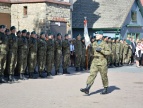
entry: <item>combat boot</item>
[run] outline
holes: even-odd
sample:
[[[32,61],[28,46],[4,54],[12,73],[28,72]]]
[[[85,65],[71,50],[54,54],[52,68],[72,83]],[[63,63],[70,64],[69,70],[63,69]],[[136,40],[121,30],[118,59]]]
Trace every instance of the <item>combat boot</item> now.
[[[100,93],[103,94],[103,95],[108,93],[108,87],[104,87],[103,91]]]
[[[83,71],[83,67],[80,67],[80,71]]]
[[[20,79],[23,80],[27,80],[27,79],[22,72],[20,75]]]
[[[5,80],[3,75],[1,76],[0,77],[0,83],[6,83],[8,81]]]
[[[33,74],[35,74],[33,72],[29,72],[29,78],[33,78]]]
[[[8,80],[11,84],[13,81],[12,75],[9,75]]]
[[[47,77],[52,77],[52,73],[51,72],[47,72]]]
[[[59,70],[56,70],[55,73],[55,75],[58,75],[59,74]]]
[[[75,71],[78,72],[79,70],[79,68],[77,66]]]
[[[90,85],[87,85],[86,88],[80,89],[80,91],[86,93],[84,94],[89,94],[89,91],[91,87]]]
[[[66,70],[68,69],[63,69],[63,74],[71,74]]]

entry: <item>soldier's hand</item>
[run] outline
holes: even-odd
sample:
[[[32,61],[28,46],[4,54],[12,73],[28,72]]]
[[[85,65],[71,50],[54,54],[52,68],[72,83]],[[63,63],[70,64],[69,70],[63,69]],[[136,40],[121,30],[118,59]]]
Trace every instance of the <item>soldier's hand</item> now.
[[[96,48],[97,53],[98,52],[101,52],[102,49],[100,48]]]

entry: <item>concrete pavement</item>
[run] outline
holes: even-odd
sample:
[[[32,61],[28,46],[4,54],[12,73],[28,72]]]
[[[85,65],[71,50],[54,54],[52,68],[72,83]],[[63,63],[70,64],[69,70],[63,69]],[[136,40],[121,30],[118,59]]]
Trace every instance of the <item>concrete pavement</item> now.
[[[75,73],[73,68],[68,69],[73,73],[70,75],[66,75],[54,76],[53,79],[31,79],[24,81],[19,81],[18,83],[10,84],[1,84],[0,87],[0,108],[142,108],[143,106],[143,101],[142,103],[143,97],[143,68],[137,68],[134,66],[110,69],[109,69],[108,73],[109,79],[109,94],[105,95],[100,95],[100,93],[102,89],[102,84],[100,75],[99,73],[95,81],[95,82],[90,91],[91,95],[87,96],[80,92],[80,88],[85,87],[86,82],[87,78],[89,75],[88,71],[83,72]]]

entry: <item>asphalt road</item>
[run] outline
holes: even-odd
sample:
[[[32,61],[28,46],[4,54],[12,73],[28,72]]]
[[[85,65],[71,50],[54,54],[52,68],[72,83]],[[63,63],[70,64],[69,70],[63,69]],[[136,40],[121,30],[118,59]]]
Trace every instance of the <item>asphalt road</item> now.
[[[70,68],[69,70],[73,74],[69,75],[63,75],[55,76],[51,79],[31,79],[24,81],[20,81],[16,83],[12,84],[1,84],[0,87],[0,108],[143,108],[143,67],[141,68],[137,68],[134,66],[129,66],[127,67],[123,67],[119,68],[109,69],[108,73],[109,79],[109,93],[106,95],[100,95],[100,93],[103,89],[100,75],[99,73],[95,81],[95,82],[90,91],[90,96],[87,96],[80,92],[80,88],[82,88],[86,86],[86,82],[88,75],[89,77],[89,72],[87,71],[76,73],[74,72],[74,68]]]

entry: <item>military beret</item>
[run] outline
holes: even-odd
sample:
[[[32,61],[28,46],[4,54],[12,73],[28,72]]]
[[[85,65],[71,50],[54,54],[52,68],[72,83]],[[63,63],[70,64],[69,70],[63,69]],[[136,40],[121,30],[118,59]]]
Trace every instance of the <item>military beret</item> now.
[[[41,32],[40,35],[46,34],[45,33],[45,32]]]
[[[36,34],[36,32],[34,31],[32,31],[31,34]]]
[[[21,33],[20,29],[17,33],[17,34]]]
[[[25,29],[21,31],[23,32],[21,33],[27,33],[27,30]]]
[[[92,36],[91,39],[95,39],[95,36]]]
[[[27,35],[30,35],[30,32],[27,32]]]
[[[103,35],[103,31],[97,31],[96,34],[98,34]]]
[[[108,39],[111,39],[111,37],[108,37]]]
[[[0,25],[0,29],[5,28],[7,26],[3,25]]]
[[[103,36],[104,39],[108,37],[107,36]]]
[[[82,37],[81,40],[84,40],[86,38]]]
[[[61,36],[61,33],[58,33],[57,36]]]
[[[65,37],[69,36],[69,34],[65,34]]]
[[[5,31],[6,33],[10,31],[11,30],[7,29]]]
[[[115,40],[115,38],[111,38],[111,40]]]
[[[13,25],[10,29],[11,31],[17,28],[14,26]]]
[[[130,40],[126,40],[126,42],[129,46],[131,44]]]
[[[76,37],[81,36],[79,33]]]

